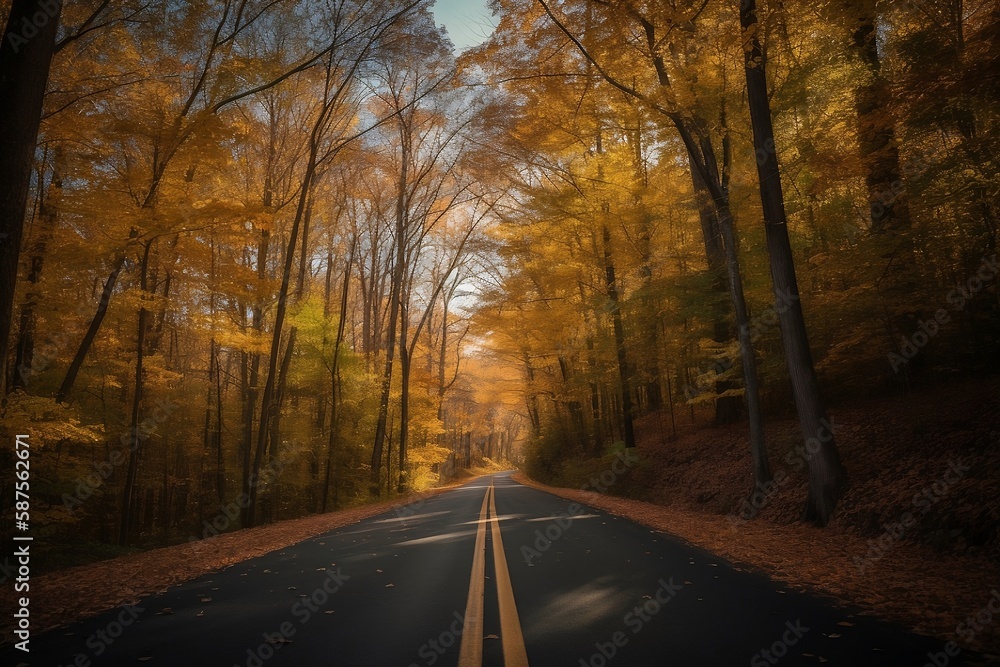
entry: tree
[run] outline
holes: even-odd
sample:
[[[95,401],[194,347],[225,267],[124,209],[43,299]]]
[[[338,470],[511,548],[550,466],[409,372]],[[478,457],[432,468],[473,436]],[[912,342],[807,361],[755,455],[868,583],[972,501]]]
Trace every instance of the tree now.
[[[772,278],[777,303],[786,294],[788,306],[778,310],[787,363],[793,386],[800,425],[809,453],[809,492],[802,519],[825,525],[830,519],[846,483],[846,472],[841,462],[816,375],[800,300],[793,255],[788,235],[782,188],[767,88],[766,61],[760,42],[756,0],[740,0],[740,21],[743,33],[748,102],[751,116],[758,174]]]
[[[61,0],[13,0],[0,47],[0,96],[5,102],[0,107],[0,150],[5,157],[0,162],[0,382],[6,386],[8,351],[13,320],[14,297],[33,160],[41,115],[42,105],[62,9]]]
[[[757,392],[756,363],[750,337],[750,324],[744,297],[735,244],[723,242],[724,238],[732,237],[733,218],[729,203],[728,182],[730,153],[724,141],[721,169],[708,127],[700,109],[681,109],[674,104],[665,106],[634,86],[624,84],[597,61],[583,41],[575,36],[544,0],[538,0],[548,17],[573,44],[606,82],[619,91],[642,102],[670,122],[679,134],[694,172],[692,177],[696,196],[705,188],[710,196],[714,210],[710,212],[705,207],[699,208],[710,271],[717,275],[722,269],[720,262],[724,261],[736,317],[736,324],[747,392],[750,420],[751,450],[753,454],[755,486],[762,486],[771,479],[764,438],[762,408]],[[625,16],[637,24],[645,46],[644,56],[650,60],[658,88],[666,90],[672,101],[677,98],[664,57],[660,52],[662,42],[655,24],[634,5],[627,2],[623,6]],[[698,7],[679,11],[677,16],[670,16],[671,21],[692,25],[705,9],[706,3]],[[719,326],[716,326],[716,339],[721,338]],[[723,106],[721,118],[725,127],[725,110]],[[716,384],[717,390],[725,388],[725,384]]]

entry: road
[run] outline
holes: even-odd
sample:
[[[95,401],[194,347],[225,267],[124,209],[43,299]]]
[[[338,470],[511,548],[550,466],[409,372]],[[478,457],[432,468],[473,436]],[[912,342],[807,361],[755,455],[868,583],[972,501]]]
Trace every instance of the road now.
[[[834,606],[820,598],[788,590],[760,574],[738,570],[722,559],[650,529],[519,484],[504,473],[476,480],[459,488],[225,569],[83,622],[32,638],[30,655],[6,646],[0,654],[0,665],[143,665],[245,667],[279,666],[464,667],[494,666],[577,667],[832,665],[867,666],[968,664],[945,654],[943,643]]]

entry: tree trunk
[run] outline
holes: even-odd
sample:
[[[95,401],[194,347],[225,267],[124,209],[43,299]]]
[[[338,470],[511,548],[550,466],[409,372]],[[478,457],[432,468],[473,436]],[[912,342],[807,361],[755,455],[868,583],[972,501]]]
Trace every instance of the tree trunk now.
[[[106,315],[108,307],[120,273],[125,263],[125,256],[123,252],[116,259],[111,272],[104,285],[100,301],[96,312],[67,370],[66,375],[57,392],[55,398],[58,403],[63,403],[72,390],[79,372]]]
[[[242,417],[241,476],[242,481],[241,506],[241,527],[248,527],[252,524],[249,509],[249,500],[255,481],[252,476],[252,460],[254,425],[258,392],[260,354],[244,351],[241,360]]]
[[[135,383],[134,387],[131,414],[129,447],[126,478],[122,494],[122,504],[118,542],[118,546],[127,546],[128,531],[132,516],[132,500],[140,453],[145,434],[141,433],[139,420],[143,391],[143,366],[148,315],[148,311],[144,303],[140,301],[137,324]],[[140,300],[148,298],[148,275],[149,259],[153,238],[145,243],[140,269]]]
[[[809,474],[809,492],[803,518],[821,525],[827,524],[846,485],[847,480],[824,404],[814,366],[798,290],[793,256],[788,235],[781,182],[767,90],[765,62],[758,35],[756,0],[741,0],[740,18],[745,37],[744,47],[748,102],[751,116],[768,250],[781,331],[798,414],[808,454]]]
[[[397,493],[403,493],[406,489],[408,484],[406,463],[408,440],[409,412],[409,403],[410,357],[407,347],[405,334],[406,324],[403,320],[400,338],[401,386],[400,415],[399,458],[399,472],[397,488]]]
[[[535,385],[535,370],[532,364],[528,351],[524,349],[522,358],[525,365],[528,388],[526,399],[529,416],[532,428],[532,433],[535,438],[541,436],[541,422],[536,388]]]
[[[216,381],[216,424],[213,433],[213,437],[217,456],[216,465],[216,481],[217,495],[220,505],[225,503],[225,489],[226,485],[225,464],[222,436],[223,426],[223,414],[222,377],[221,366],[218,353],[216,355],[216,365],[215,369]]]
[[[371,464],[370,494],[375,498],[380,494],[381,482],[381,464],[386,434],[389,398],[391,389],[392,370],[396,345],[397,324],[403,282],[406,244],[405,234],[406,228],[406,197],[408,178],[409,155],[405,136],[401,144],[401,166],[397,192],[395,234],[396,232],[396,246],[390,296],[388,331],[385,349],[386,359],[381,381],[381,392]]]
[[[287,387],[287,377],[294,352],[294,348],[297,335],[297,327],[291,327],[280,366],[275,397],[275,407],[271,425],[270,442],[268,452],[268,460],[272,463],[277,460],[280,446],[280,427],[281,411]]]
[[[313,204],[312,197],[310,197],[304,216],[302,226],[302,252],[300,259],[296,290],[295,291],[296,299],[301,299],[304,293],[309,261],[308,245],[309,237],[310,225],[313,213]]]
[[[267,373],[261,403],[257,442],[254,454],[253,471],[254,481],[258,481],[261,466],[266,450],[271,421],[274,417],[276,408],[275,393],[278,371],[278,358],[280,353],[282,332],[287,309],[291,276],[300,228],[316,168],[318,133],[320,125],[316,125],[311,141],[310,152],[297,209],[292,224],[285,252],[282,280],[278,294]],[[251,484],[248,512],[249,525],[254,524],[259,487],[259,483]]]
[[[700,219],[708,269],[712,279],[713,290],[721,296],[726,293],[726,279],[728,264],[719,221],[720,216],[710,193],[709,187],[697,164],[701,159],[697,155],[689,154],[689,167],[691,172],[692,184]],[[716,397],[715,425],[724,425],[737,423],[741,416],[741,404],[738,396],[722,396],[725,392],[733,388],[733,382],[729,380],[717,380],[715,387]],[[731,326],[723,299],[713,296],[713,327],[712,340],[719,345],[727,344],[732,338]]]
[[[322,495],[322,512],[327,509],[329,487],[335,452],[335,447],[339,434],[340,407],[341,393],[339,389],[339,359],[345,333],[351,274],[357,247],[358,238],[355,234],[352,241],[345,269],[340,298],[340,311],[338,315],[338,326],[333,351],[333,358],[331,364],[331,416],[326,465]]]
[[[44,2],[37,0],[13,0],[0,47],[0,128],[0,222],[0,384],[5,381],[20,250],[35,151],[43,103],[62,5],[60,1]],[[34,22],[34,17],[40,14],[46,18],[39,27]]]
[[[744,390],[749,419],[751,452],[754,472],[755,488],[762,489],[772,480],[768,457],[763,422],[763,410],[760,394],[759,379],[756,359],[752,344],[751,327],[738,260],[738,246],[734,228],[734,222],[727,203],[720,202],[720,216],[719,223],[723,236],[726,255],[729,286],[736,312],[736,319],[745,386]]]
[[[445,379],[446,373],[448,335],[448,321],[450,306],[450,299],[451,293],[446,293],[443,300],[441,336],[438,356],[437,419],[443,422],[444,414],[444,399],[447,389]],[[438,437],[439,445],[443,444],[443,433]]]
[[[200,488],[202,492],[207,489],[208,483],[208,465],[209,455],[213,451],[214,439],[212,432],[212,414],[214,406],[213,395],[215,388],[215,359],[216,349],[215,342],[213,338],[210,342],[210,355],[208,363],[208,387],[204,415],[202,451],[201,458],[202,462],[200,474]],[[199,493],[199,502],[200,506],[204,493]]]
[[[254,426],[259,390],[259,378],[260,356],[259,352],[243,352],[242,357],[241,379],[243,400],[242,413],[242,484],[241,527],[251,527],[253,518],[250,503],[257,481],[253,472]],[[267,276],[267,260],[270,244],[270,230],[261,229],[257,250],[257,277],[258,289],[262,292],[264,281]],[[261,334],[263,326],[263,305],[259,295],[253,305],[251,326],[254,334]],[[265,203],[270,198],[265,188]]]
[[[38,212],[39,229],[31,246],[29,272],[27,277],[30,284],[21,308],[19,333],[16,348],[12,388],[24,390],[32,374],[35,338],[36,318],[36,310],[39,298],[38,287],[41,277],[47,246],[58,217],[57,207],[62,187],[62,181],[58,164],[53,167],[48,191],[39,197]],[[43,174],[39,173],[39,179],[42,180]]]
[[[297,328],[293,326],[290,330],[284,353],[280,365],[275,390],[267,444],[267,458],[271,470],[277,470],[276,463],[279,456],[280,442],[280,428],[283,402],[286,390],[288,372],[293,354],[297,333]],[[272,484],[266,497],[267,503],[260,503],[265,508],[262,519],[266,523],[270,523],[275,520],[274,512],[280,501],[280,487],[277,483],[277,477],[271,477]]]
[[[881,72],[881,61],[877,41],[877,12],[875,0],[862,0],[848,5],[855,9],[852,39],[855,49],[868,71],[867,76],[855,90],[855,102],[858,120],[858,133],[861,156],[865,169],[872,231],[877,234],[884,232],[903,232],[910,228],[910,219],[907,196],[903,186],[899,152],[893,119],[888,103],[891,95],[888,83]]]
[[[618,366],[621,384],[622,416],[624,443],[626,447],[632,448],[636,446],[633,421],[632,388],[632,373],[628,358],[617,283],[610,245],[611,239],[610,230],[605,223],[603,227],[603,242],[606,284],[611,308]]]

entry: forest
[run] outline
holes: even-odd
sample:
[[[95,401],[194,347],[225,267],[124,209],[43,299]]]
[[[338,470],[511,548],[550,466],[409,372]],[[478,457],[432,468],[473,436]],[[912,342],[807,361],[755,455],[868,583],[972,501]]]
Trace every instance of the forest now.
[[[0,225],[0,435],[5,469],[13,469],[16,437],[31,434],[32,525],[52,542],[52,562],[107,556],[419,492],[474,469],[520,468],[538,480],[574,485],[624,452],[636,451],[648,481],[660,448],[698,431],[738,434],[738,492],[716,509],[723,514],[782,483],[797,450],[805,464],[796,519],[826,526],[867,464],[842,447],[837,407],[964,391],[986,435],[968,446],[981,453],[998,449],[996,375],[1000,368],[1000,266],[997,259],[1000,152],[1000,4],[993,0],[490,0],[495,27],[479,46],[457,51],[426,0],[88,0],[70,3],[15,0],[0,5]],[[906,455],[908,434],[874,444],[889,460]],[[976,519],[986,542],[997,543],[995,510]],[[0,480],[5,511],[13,515],[13,476]],[[775,436],[774,422],[795,424]]]

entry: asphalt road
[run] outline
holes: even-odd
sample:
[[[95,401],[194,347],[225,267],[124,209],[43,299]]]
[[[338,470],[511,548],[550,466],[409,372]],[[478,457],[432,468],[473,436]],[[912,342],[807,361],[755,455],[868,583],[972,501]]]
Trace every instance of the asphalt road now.
[[[963,655],[947,656],[943,643],[837,607],[822,599],[785,589],[760,574],[738,570],[724,560],[645,527],[515,483],[506,473],[476,480],[457,489],[234,566],[69,627],[32,638],[30,655],[7,646],[0,653],[0,665],[60,666],[117,665],[188,667],[336,666],[397,667],[561,666],[578,667],[830,665],[940,667],[965,664]]]

